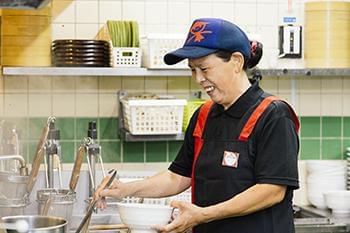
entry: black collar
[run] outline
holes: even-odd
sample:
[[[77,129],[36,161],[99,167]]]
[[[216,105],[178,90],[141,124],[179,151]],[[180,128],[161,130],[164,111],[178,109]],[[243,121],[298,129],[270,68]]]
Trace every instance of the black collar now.
[[[264,93],[262,89],[259,87],[258,82],[255,82],[252,86],[247,89],[237,100],[237,101],[226,110],[225,111],[223,106],[215,103],[212,108],[211,114],[209,114],[213,117],[217,116],[224,113],[227,114],[232,117],[237,118],[241,118],[243,115],[250,107],[256,103],[260,96]]]

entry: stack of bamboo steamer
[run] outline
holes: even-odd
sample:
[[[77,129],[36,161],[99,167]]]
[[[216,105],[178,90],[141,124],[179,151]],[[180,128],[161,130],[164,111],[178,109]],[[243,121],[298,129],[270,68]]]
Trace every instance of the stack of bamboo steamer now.
[[[46,6],[45,8],[38,10],[22,10],[2,9],[2,30],[1,34],[2,48],[2,58],[1,64],[5,66],[50,66],[51,64],[51,8]]]
[[[305,66],[309,68],[343,68],[350,67],[350,2],[340,1],[319,1],[317,2],[306,2],[305,9]]]

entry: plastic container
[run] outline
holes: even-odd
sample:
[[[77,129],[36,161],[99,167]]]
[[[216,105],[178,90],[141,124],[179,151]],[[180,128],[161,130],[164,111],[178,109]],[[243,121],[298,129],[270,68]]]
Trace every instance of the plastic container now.
[[[113,66],[116,67],[141,67],[141,62],[142,52],[140,48],[132,47],[113,47]]]
[[[181,133],[182,129],[183,119],[183,113],[184,107],[187,102],[185,99],[156,99],[142,100],[133,99],[129,100],[121,100],[123,107],[124,124],[126,129],[132,134],[137,135],[158,135],[177,134]]]
[[[150,34],[141,38],[141,46],[143,53],[142,62],[142,66],[144,67],[156,69],[188,69],[188,63],[185,58],[185,60],[174,65],[168,65],[164,63],[163,59],[165,54],[169,52],[177,49],[183,46],[186,36],[182,34]]]

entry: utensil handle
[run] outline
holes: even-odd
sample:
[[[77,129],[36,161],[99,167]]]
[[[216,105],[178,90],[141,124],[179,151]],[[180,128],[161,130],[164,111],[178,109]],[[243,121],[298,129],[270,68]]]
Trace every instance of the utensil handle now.
[[[87,212],[80,224],[75,233],[80,233],[85,225],[88,223],[88,219],[90,218],[94,208],[98,200],[99,199],[93,199],[93,200],[89,205]],[[104,179],[101,184],[100,186],[101,188],[96,190],[101,190],[109,187],[113,181],[116,176],[117,171],[115,169],[112,175],[109,179]]]
[[[52,199],[51,201],[51,193],[50,195],[46,201],[45,202],[42,210],[41,215],[44,216],[48,215],[48,213],[51,203]]]
[[[81,167],[83,162],[83,158],[85,153],[85,146],[81,145],[79,149],[77,154],[76,158],[72,172],[69,187],[71,188],[69,189],[74,191],[76,187],[80,174]]]
[[[28,181],[26,188],[26,190],[28,194],[31,193],[31,192],[36,181],[40,166],[41,163],[44,156],[44,147],[45,141],[46,141],[48,136],[49,128],[48,126],[45,126],[43,129],[41,136],[41,137],[37,146],[37,150],[35,155],[33,159],[31,172],[30,173]]]

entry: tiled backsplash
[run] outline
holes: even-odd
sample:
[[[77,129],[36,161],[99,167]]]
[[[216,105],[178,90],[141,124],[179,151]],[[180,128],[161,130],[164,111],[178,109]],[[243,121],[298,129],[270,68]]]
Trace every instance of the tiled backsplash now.
[[[301,131],[300,135],[301,139],[300,159],[344,159],[346,147],[350,147],[350,117],[301,117]]]
[[[64,163],[73,163],[77,149],[87,135],[88,122],[93,120],[97,122],[98,138],[98,142],[101,146],[103,159],[104,163],[135,162],[139,163],[148,162],[167,162],[172,160],[176,155],[181,143],[177,141],[143,142],[125,142],[120,139],[118,131],[118,118],[113,117],[109,118],[69,118],[61,117],[56,119],[55,125],[60,131],[60,141],[62,158]],[[32,161],[39,138],[47,118],[1,118],[0,119],[15,125],[20,138],[20,153],[24,156],[27,161]]]
[[[114,117],[96,118],[70,118],[60,117],[56,119],[56,126],[60,131],[60,140],[63,162],[66,163],[73,163],[77,149],[82,142],[83,138],[87,136],[87,132],[88,122],[93,120],[97,122],[98,140],[102,148],[103,159],[105,163],[118,163],[122,162],[131,163],[158,162],[169,162],[174,159],[181,145],[182,141],[138,142],[127,142],[120,140],[118,129],[118,118]],[[301,142],[300,159],[343,159],[346,147],[350,145],[350,117],[301,117],[301,129],[300,136]],[[27,161],[31,161],[42,129],[47,118],[2,118],[16,125],[21,141],[21,154],[23,154]]]

